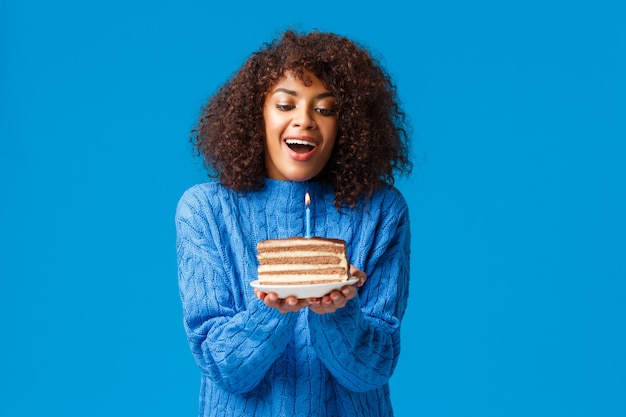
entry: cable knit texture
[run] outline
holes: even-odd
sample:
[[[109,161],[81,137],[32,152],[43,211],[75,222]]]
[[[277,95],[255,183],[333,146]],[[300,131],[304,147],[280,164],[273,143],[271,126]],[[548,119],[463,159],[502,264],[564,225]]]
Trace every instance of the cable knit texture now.
[[[391,188],[379,190],[364,210],[346,209],[339,211],[333,205],[334,191],[326,183],[267,180],[262,190],[245,194],[239,194],[216,183],[199,184],[186,191],[178,204],[176,216],[179,285],[184,317],[184,325],[192,352],[201,370],[200,416],[261,417],[281,416],[372,417],[393,415],[388,385],[400,352],[400,323],[405,310],[408,296],[410,231],[406,202],[399,192]],[[257,279],[256,245],[259,240],[304,235],[305,192],[311,195],[312,235],[346,240],[349,262],[367,273],[368,279],[356,297],[335,313],[319,315],[307,309],[285,315],[266,306],[254,296],[250,282]]]

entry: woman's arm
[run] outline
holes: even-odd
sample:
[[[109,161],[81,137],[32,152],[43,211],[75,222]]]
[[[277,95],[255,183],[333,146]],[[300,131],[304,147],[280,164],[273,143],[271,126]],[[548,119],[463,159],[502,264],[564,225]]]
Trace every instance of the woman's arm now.
[[[234,268],[230,267],[238,259],[230,259],[232,251],[224,248],[221,239],[219,213],[214,213],[210,206],[202,203],[201,197],[188,192],[183,197],[178,205],[176,217],[179,289],[183,308],[184,324],[192,352],[200,368],[216,383],[231,392],[247,392],[254,388],[263,378],[270,366],[283,351],[295,324],[295,315],[284,315],[273,309],[267,309],[261,301],[252,297],[247,301],[236,301],[241,298],[240,279],[235,276]]]
[[[348,301],[345,306],[329,314],[309,314],[310,329],[314,347],[319,357],[337,380],[348,389],[355,391],[366,391],[379,387],[388,382],[395,368],[400,350],[400,325],[407,303],[409,279],[410,235],[408,212],[404,199],[399,198],[391,208],[384,209],[389,213],[393,213],[393,222],[387,218],[379,223],[373,236],[374,240],[366,262],[367,281],[359,291],[358,296]]]

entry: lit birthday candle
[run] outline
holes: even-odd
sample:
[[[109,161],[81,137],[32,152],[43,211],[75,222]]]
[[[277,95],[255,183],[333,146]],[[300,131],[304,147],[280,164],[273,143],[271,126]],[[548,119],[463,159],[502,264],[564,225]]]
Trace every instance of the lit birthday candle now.
[[[310,197],[309,193],[305,193],[305,203],[306,207],[305,214],[305,222],[306,228],[305,237],[310,239],[311,235],[311,222],[310,201]]]

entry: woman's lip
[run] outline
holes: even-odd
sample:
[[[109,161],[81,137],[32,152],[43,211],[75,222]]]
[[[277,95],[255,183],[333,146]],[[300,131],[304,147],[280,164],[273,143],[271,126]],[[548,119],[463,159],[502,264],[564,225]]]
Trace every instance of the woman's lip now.
[[[313,157],[317,150],[319,145],[314,139],[310,137],[300,136],[291,136],[284,139],[283,144],[290,158],[297,161],[303,162],[308,160]],[[310,143],[314,146],[312,150],[306,153],[299,153],[291,149],[287,144],[287,139],[294,139],[298,141],[302,141]]]

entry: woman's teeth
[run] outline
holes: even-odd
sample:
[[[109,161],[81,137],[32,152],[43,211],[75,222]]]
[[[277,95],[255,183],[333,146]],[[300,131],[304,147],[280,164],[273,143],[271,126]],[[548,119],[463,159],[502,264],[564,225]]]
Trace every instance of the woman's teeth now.
[[[285,142],[289,148],[298,153],[307,153],[311,151],[316,146],[315,143],[309,141],[297,139],[287,139]]]

